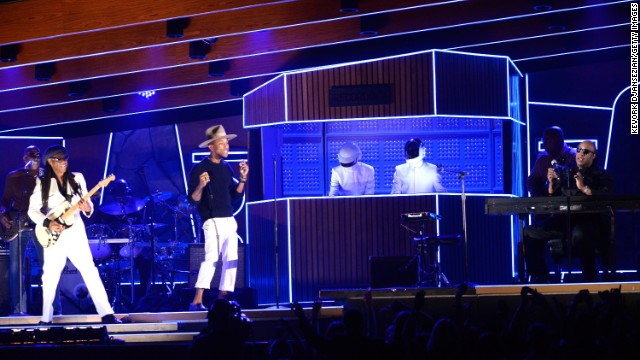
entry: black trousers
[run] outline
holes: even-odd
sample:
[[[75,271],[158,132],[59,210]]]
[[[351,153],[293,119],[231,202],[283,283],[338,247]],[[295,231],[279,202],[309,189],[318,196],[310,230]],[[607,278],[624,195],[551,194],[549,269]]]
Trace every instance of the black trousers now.
[[[596,254],[598,253],[602,256],[604,269],[609,270],[609,239],[611,231],[611,219],[609,214],[574,214],[568,219],[567,215],[555,215],[537,218],[532,226],[525,227],[523,235],[525,250],[525,261],[528,275],[543,280],[548,279],[549,271],[546,261],[546,250],[548,241],[554,239],[562,239],[564,243],[565,255],[570,245],[572,257],[579,257],[581,262],[583,281],[598,281],[598,272],[596,262]],[[570,220],[570,236],[567,236],[567,220]]]

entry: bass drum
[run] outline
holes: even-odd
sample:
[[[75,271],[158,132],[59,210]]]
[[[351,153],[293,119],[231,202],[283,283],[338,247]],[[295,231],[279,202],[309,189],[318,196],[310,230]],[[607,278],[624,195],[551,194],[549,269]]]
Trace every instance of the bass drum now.
[[[119,253],[120,256],[125,259],[129,259],[131,255],[131,247],[129,244],[125,244],[120,248]],[[134,243],[133,250],[133,256],[135,259],[138,255],[139,256],[143,249],[143,246],[138,245]]]
[[[106,243],[106,239],[113,238],[113,230],[109,226],[102,224],[93,224],[86,227],[87,235],[89,239],[89,246],[91,250],[94,260],[101,260],[108,259],[111,254],[111,250],[110,245]]]

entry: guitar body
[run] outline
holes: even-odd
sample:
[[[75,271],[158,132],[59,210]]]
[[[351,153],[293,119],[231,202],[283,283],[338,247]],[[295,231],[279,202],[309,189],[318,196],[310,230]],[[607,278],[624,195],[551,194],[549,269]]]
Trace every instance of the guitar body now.
[[[52,232],[49,228],[45,228],[43,224],[37,224],[35,228],[35,234],[38,241],[44,248],[54,245],[57,241],[60,233],[56,232]],[[65,201],[51,210],[47,213],[47,218],[52,221],[60,221],[61,216],[70,208],[70,204]],[[64,227],[68,227],[72,225],[67,222],[63,223]]]
[[[12,222],[12,226],[6,229],[4,225],[0,224],[0,239],[6,242],[10,242],[16,238],[20,232],[34,230],[30,223],[28,217],[25,212],[19,213],[21,212],[12,211],[5,214],[6,217]]]
[[[35,234],[38,241],[43,248],[46,248],[52,245],[54,245],[58,238],[61,233],[55,233],[41,224],[37,224],[35,228]]]

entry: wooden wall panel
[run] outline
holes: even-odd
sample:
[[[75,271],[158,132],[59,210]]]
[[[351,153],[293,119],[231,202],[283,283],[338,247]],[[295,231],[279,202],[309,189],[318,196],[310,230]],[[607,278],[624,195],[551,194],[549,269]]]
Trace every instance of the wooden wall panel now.
[[[504,57],[495,57],[483,55],[463,55],[455,53],[437,52],[435,62],[436,74],[437,114],[442,115],[498,116],[509,117],[508,70],[508,59]]]
[[[293,74],[287,78],[288,96],[289,121],[298,121],[339,119],[368,118],[394,116],[412,116],[433,114],[432,99],[432,81],[431,52],[421,54],[337,67]],[[391,89],[391,102],[371,105],[330,106],[329,95],[330,90],[335,87],[349,87],[353,89],[359,86],[369,85],[388,85]],[[362,93],[351,95],[367,97],[368,93]]]
[[[243,100],[244,106],[245,126],[249,127],[257,125],[281,122],[285,121],[285,107],[284,109],[285,98],[284,76],[281,75],[276,78],[263,85],[257,90],[245,96]]]

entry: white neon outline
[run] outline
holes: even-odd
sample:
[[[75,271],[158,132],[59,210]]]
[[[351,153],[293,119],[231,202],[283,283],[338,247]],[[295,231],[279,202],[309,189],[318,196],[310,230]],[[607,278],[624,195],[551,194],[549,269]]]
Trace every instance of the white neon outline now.
[[[432,66],[433,86],[433,98],[434,110],[434,114],[438,114],[437,101],[437,91],[436,70],[436,60],[435,51],[433,51],[431,55],[432,55]]]
[[[188,194],[188,184],[185,170],[185,166],[180,138],[179,129],[178,124],[174,124],[175,135],[176,137],[179,155],[181,165],[181,169],[185,190],[185,194]],[[192,234],[195,240],[198,236],[199,229],[197,229],[197,222],[195,218],[195,214],[189,213],[189,219],[191,226]]]
[[[287,243],[288,275],[288,280],[289,302],[292,303],[293,301],[293,289],[292,282],[293,284],[292,265],[292,254],[291,231],[291,199],[287,199],[286,202],[287,226]]]
[[[64,137],[58,137],[38,136],[0,136],[0,139],[12,140],[21,139],[46,140],[64,140]]]
[[[112,145],[113,137],[113,132],[109,132],[109,138],[107,147],[105,163],[103,174],[103,178],[106,178],[107,174],[110,156],[110,150]],[[105,187],[102,187],[101,190],[100,194],[99,205],[102,205],[104,197]]]
[[[366,121],[375,121],[387,119],[428,119],[451,118],[474,119],[486,119],[509,120],[519,124],[524,125],[523,122],[513,118],[505,116],[483,116],[461,115],[450,115],[444,114],[432,115],[427,115],[395,116],[389,116],[374,118],[360,118],[338,119],[310,119],[302,121],[286,121],[254,125],[248,125],[244,127],[248,129],[265,127],[290,123],[301,124],[307,123],[328,122]]]
[[[613,109],[610,107],[603,107],[599,106],[583,105],[575,104],[561,103],[539,102],[531,101],[529,104],[533,105],[546,106],[564,107],[575,108],[589,109],[596,110],[601,110],[610,111]]]
[[[607,142],[607,146],[606,150],[605,157],[604,169],[606,170],[608,166],[609,154],[611,140],[612,134],[613,123],[615,115],[615,108],[617,103],[620,98],[627,90],[631,88],[631,85],[622,90],[616,97],[613,102],[612,110],[610,120],[609,132]]]
[[[537,56],[533,57],[525,58],[514,60],[514,62],[526,61],[540,59],[570,55],[587,53],[592,52],[601,51],[626,47],[630,47],[630,43],[626,45],[621,45],[599,48],[593,49],[579,50],[561,53]]]

